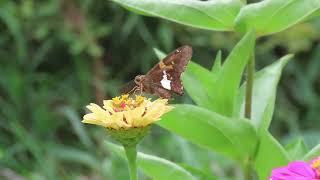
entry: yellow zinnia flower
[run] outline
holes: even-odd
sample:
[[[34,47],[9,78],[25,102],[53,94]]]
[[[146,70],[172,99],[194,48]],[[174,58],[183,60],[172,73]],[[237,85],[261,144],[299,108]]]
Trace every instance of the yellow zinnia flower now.
[[[123,129],[128,129],[132,128],[145,127],[151,124],[156,121],[160,120],[160,117],[165,113],[171,110],[174,107],[167,105],[169,100],[165,99],[159,99],[152,101],[142,96],[136,96],[135,99],[132,98],[127,95],[123,95],[120,97],[116,97],[111,100],[106,100],[102,103],[104,104],[103,108],[93,103],[92,103],[86,107],[91,111],[91,113],[84,115],[82,123],[86,123],[99,125],[107,128],[116,130]]]

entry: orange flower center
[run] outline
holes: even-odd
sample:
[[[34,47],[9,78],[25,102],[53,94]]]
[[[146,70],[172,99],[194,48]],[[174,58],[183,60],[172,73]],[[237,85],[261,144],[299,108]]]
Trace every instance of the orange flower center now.
[[[311,166],[316,172],[318,177],[319,175],[320,177],[320,159],[318,159],[314,161],[311,165]]]
[[[146,98],[141,96],[136,96],[135,99],[131,98],[128,94],[124,94],[126,95],[119,96],[112,99],[112,102],[113,108],[115,112],[119,112],[127,110],[133,109],[139,106],[144,102],[145,102]]]

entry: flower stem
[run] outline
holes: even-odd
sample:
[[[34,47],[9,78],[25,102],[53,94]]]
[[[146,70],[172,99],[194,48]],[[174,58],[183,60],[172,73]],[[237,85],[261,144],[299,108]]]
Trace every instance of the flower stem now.
[[[249,61],[247,68],[247,80],[246,89],[245,106],[245,117],[249,119],[251,119],[252,107],[252,100],[253,88],[254,80],[255,64],[255,60],[253,55],[252,57]]]
[[[252,102],[253,88],[254,82],[255,64],[255,59],[253,54],[252,57],[249,61],[248,65],[247,66],[247,82],[246,87],[245,106],[245,117],[250,120],[251,119],[252,111]],[[249,156],[245,161],[243,165],[244,179],[247,180],[251,180],[253,179],[252,172],[252,160]]]
[[[128,163],[130,174],[130,180],[137,180],[137,165],[136,161],[137,155],[136,145],[131,145],[133,146],[124,146],[125,152],[127,157]]]
[[[252,169],[251,158],[248,157],[245,161],[243,166],[244,180],[253,180],[252,171]]]

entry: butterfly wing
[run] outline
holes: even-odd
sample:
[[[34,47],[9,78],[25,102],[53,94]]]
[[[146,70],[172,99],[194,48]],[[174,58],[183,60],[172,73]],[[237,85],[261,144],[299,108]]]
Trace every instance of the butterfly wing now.
[[[189,46],[182,46],[169,54],[149,71],[146,75],[146,78],[150,79],[151,83],[155,85],[162,88],[175,93],[179,95],[183,95],[183,86],[180,78],[192,56],[192,48]]]

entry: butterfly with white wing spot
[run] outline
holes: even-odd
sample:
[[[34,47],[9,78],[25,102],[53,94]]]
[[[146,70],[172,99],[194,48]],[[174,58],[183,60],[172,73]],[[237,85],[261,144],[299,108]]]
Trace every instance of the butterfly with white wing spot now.
[[[178,95],[183,95],[183,86],[180,78],[192,56],[192,48],[186,45],[176,49],[176,50],[172,52],[163,59],[156,65],[145,75],[140,75],[136,76],[134,80],[126,85],[121,91],[123,93],[134,93],[138,92],[142,93],[143,92],[153,94],[166,99],[171,99],[173,94],[174,93]]]

